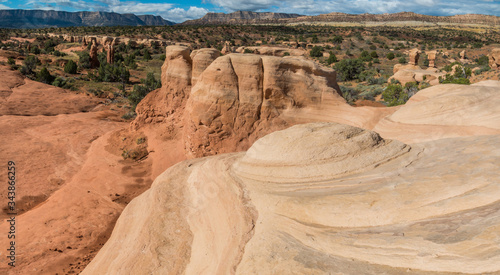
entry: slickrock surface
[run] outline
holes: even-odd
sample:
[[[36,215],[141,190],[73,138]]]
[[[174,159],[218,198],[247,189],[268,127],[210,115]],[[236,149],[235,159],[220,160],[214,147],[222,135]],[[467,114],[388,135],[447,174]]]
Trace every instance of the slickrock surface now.
[[[246,152],[185,161],[169,169],[154,181],[153,187],[130,204],[119,219],[112,236],[83,274],[115,274],[131,270],[139,274],[162,273],[211,274],[328,274],[440,274],[444,272],[467,273],[494,273],[500,271],[500,205],[498,201],[500,173],[497,168],[500,163],[499,136],[469,137],[434,141],[410,145],[380,138],[376,133],[340,124],[316,123],[299,125],[270,134],[259,140]]]

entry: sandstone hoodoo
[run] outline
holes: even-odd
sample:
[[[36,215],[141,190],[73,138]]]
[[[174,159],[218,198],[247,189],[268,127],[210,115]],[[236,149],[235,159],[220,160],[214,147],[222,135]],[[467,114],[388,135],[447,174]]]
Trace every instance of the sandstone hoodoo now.
[[[336,81],[336,74],[334,70],[322,67],[313,62],[299,59],[243,54],[234,54],[218,57],[218,52],[212,49],[199,49],[190,54],[188,48],[177,46],[169,46],[166,50],[166,59],[162,69],[162,88],[151,93],[137,106],[137,117],[133,124],[136,130],[147,124],[162,122],[183,121],[184,125],[182,129],[186,153],[192,157],[206,156],[224,152],[246,150],[255,140],[272,131],[285,128],[289,123],[279,116],[288,110],[295,108],[305,108],[313,106],[320,106],[325,99],[335,98],[340,102],[344,103],[340,90]]]
[[[92,68],[96,68],[99,67],[98,53],[98,48],[95,40],[92,40],[92,43],[89,54],[90,58],[90,63]]]
[[[420,56],[421,51],[417,49],[414,49],[410,51],[409,56],[409,64],[412,65],[418,65],[418,61]]]
[[[239,54],[232,54],[217,59],[205,70],[192,90],[185,112],[187,123],[185,130],[185,138],[186,148],[190,154],[197,157],[238,150],[243,144],[250,145],[255,140],[272,129],[284,127],[286,122],[278,116],[289,108],[304,108],[321,104],[323,98],[329,96],[336,95],[340,98],[341,93],[336,81],[336,72],[330,69],[320,67],[313,62],[289,58]]]

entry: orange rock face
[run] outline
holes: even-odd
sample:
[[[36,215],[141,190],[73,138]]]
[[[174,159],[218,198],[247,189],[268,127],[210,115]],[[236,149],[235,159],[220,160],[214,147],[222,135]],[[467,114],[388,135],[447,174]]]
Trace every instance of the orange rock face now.
[[[283,128],[288,124],[279,117],[280,113],[291,108],[300,108],[320,104],[325,94],[340,94],[336,81],[336,73],[332,70],[322,68],[309,61],[275,57],[243,54],[233,54],[216,59],[202,74],[197,84],[193,88],[185,112],[186,124],[184,134],[185,147],[189,155],[197,157],[216,154],[223,152],[239,151],[250,145],[258,138],[274,130]]]
[[[232,54],[218,58],[218,52],[212,49],[201,49],[189,54],[188,48],[170,45],[167,49],[166,59],[162,69],[162,88],[151,93],[137,106],[138,115],[133,124],[134,129],[139,129],[144,126],[160,122],[181,123],[185,150],[189,157],[205,156],[225,152],[245,150],[258,138],[277,129],[283,129],[288,123],[278,116],[290,108],[302,108],[319,105],[325,95],[335,96],[342,102],[340,89],[337,84],[335,70],[323,68],[310,61],[288,58],[242,54]]]
[[[500,48],[496,48],[492,50],[489,56],[489,66],[494,69],[498,69],[500,66]]]

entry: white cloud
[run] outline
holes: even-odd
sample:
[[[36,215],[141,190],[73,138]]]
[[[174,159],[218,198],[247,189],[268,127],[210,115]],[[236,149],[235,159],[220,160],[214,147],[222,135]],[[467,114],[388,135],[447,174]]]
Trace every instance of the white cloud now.
[[[0,4],[0,9],[4,9],[3,10],[7,9],[11,9],[11,8],[6,6],[2,4]]]
[[[120,2],[113,4],[109,5],[109,10],[118,13],[132,13],[136,14],[151,13],[159,13],[167,11],[173,7],[173,4],[165,3],[140,3],[129,1],[124,2]]]
[[[500,16],[500,5],[499,1],[485,0],[478,0],[474,1],[466,0],[417,0],[413,1],[403,0],[390,0],[386,1],[380,0],[285,0],[281,1],[275,0],[205,0],[229,12],[240,10],[265,11],[274,11],[288,13],[295,13],[309,15],[315,15],[333,12],[356,13],[392,13],[406,11],[410,11],[423,14],[438,15],[447,15],[471,13],[488,14]]]
[[[187,20],[196,19],[203,17],[205,14],[209,12],[209,10],[202,8],[192,6],[187,10],[180,8],[174,8],[160,14],[163,18],[170,21],[179,23],[183,22]]]

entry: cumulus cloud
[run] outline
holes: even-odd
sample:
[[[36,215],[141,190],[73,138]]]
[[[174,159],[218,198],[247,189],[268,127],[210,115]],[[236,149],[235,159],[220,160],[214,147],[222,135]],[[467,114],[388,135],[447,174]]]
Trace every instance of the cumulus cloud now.
[[[477,0],[472,2],[469,0],[418,0],[414,1],[400,0],[390,0],[386,1],[380,0],[284,0],[280,1],[274,0],[206,0],[228,12],[239,10],[264,11],[275,11],[287,13],[296,13],[310,15],[314,15],[332,12],[357,13],[392,13],[406,11],[412,11],[418,13],[433,15],[448,15],[472,13],[496,15],[500,17],[500,3],[496,0]]]
[[[29,1],[25,4],[28,6],[31,6],[36,9],[48,10],[49,9],[57,10],[61,10],[66,7],[66,8],[70,8],[80,10],[88,10],[89,6],[90,5],[86,2],[81,0],[77,1],[65,0],[45,0],[41,1]]]
[[[128,1],[124,2],[119,2],[115,4],[110,5],[108,10],[118,13],[132,13],[137,14],[150,13],[154,12],[159,13],[167,11],[173,7],[173,4],[165,3],[140,3]]]
[[[202,17],[207,13],[210,11],[208,9],[197,7],[192,6],[187,10],[180,8],[174,8],[160,14],[163,18],[170,21],[179,23],[183,22],[187,20],[197,19]]]

